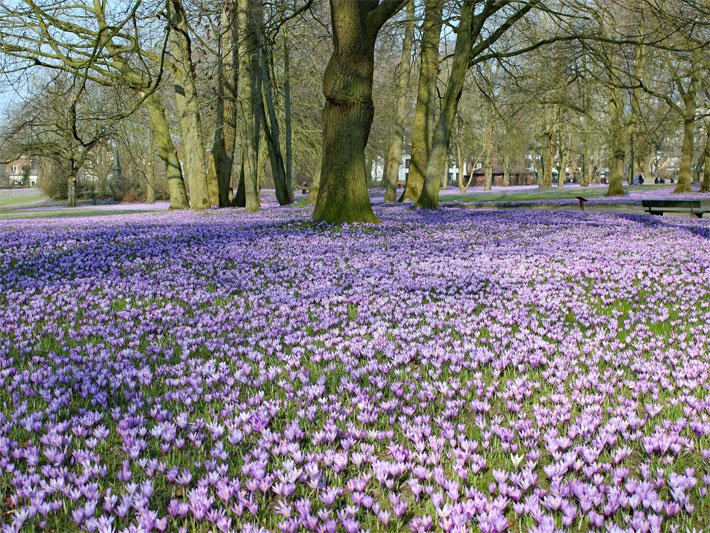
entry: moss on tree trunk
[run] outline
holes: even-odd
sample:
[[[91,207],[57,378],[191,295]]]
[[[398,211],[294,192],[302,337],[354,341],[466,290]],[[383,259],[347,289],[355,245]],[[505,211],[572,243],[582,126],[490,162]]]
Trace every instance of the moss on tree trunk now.
[[[683,95],[684,109],[683,119],[684,123],[683,135],[681,151],[681,159],[679,168],[678,181],[677,185],[674,190],[675,193],[680,193],[691,192],[691,171],[694,146],[695,124],[696,101],[694,92],[690,91]]]
[[[421,45],[421,59],[417,98],[414,120],[412,140],[412,147],[409,171],[404,197],[417,202],[423,189],[431,148],[432,139],[434,134],[434,124],[436,100],[436,87],[438,76],[439,52],[439,45],[442,22],[443,1],[439,0],[426,0]]]
[[[313,217],[314,221],[335,224],[358,222],[380,222],[372,210],[368,196],[365,163],[365,151],[374,113],[372,94],[375,40],[382,24],[404,4],[405,0],[387,0],[381,4],[374,1],[330,0],[334,50],[324,73],[323,90],[326,102],[323,114],[323,141],[320,186]]]
[[[170,127],[164,112],[164,108],[157,93],[153,93],[147,99],[145,104],[149,114],[159,157],[165,166],[170,204],[170,209],[183,209],[189,206],[181,165],[170,132]]]

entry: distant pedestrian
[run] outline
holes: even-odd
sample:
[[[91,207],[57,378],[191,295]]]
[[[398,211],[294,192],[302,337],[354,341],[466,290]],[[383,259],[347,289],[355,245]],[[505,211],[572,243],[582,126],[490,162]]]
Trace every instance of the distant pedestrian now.
[[[304,196],[307,192],[307,184],[305,180],[301,183],[301,192]]]

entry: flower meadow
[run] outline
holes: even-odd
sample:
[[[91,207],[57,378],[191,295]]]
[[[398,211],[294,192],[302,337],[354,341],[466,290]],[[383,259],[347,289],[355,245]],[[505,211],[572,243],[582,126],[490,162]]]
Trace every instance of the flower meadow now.
[[[566,212],[441,209],[434,213],[382,206],[376,210],[383,224],[336,227],[312,225],[305,209],[124,215],[56,220],[9,221],[0,226],[0,517],[3,531],[177,532],[238,531],[683,531],[710,527],[710,416],[709,383],[710,228],[706,220]]]

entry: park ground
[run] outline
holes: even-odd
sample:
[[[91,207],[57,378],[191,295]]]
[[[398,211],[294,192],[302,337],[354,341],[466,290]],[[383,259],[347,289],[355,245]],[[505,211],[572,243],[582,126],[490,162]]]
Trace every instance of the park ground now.
[[[484,191],[482,187],[469,187],[466,193],[461,193],[456,186],[440,191],[442,205],[448,207],[504,209],[524,208],[561,211],[578,210],[579,203],[576,198],[580,195],[589,200],[584,210],[591,212],[644,213],[640,203],[644,199],[660,198],[677,199],[697,199],[710,202],[708,195],[693,193],[678,195],[672,193],[674,185],[648,185],[627,187],[627,196],[606,198],[607,185],[593,185],[584,188],[568,184],[562,188],[541,189],[536,186],[493,187],[491,191]],[[159,201],[152,204],[85,201],[80,201],[77,207],[69,208],[63,200],[50,199],[37,188],[19,189],[0,189],[0,219],[35,218],[49,218],[135,214],[149,212],[163,212],[168,210],[169,204],[165,201]],[[276,207],[278,204],[273,190],[267,189],[261,192],[261,207]],[[379,189],[372,189],[369,194],[374,204],[382,203],[383,191]],[[305,206],[306,195],[296,190],[295,198],[298,206]]]
[[[603,199],[603,189],[589,188],[585,212],[580,212],[574,191],[518,191],[442,195],[443,208],[433,212],[373,202],[382,225],[314,226],[308,207],[268,208],[254,214],[235,209],[171,213],[162,206],[82,206],[72,211],[30,196],[0,208],[0,294],[0,519],[6,530],[171,531],[690,531],[710,528],[710,362],[708,356],[710,292],[710,222],[682,216],[654,217],[642,213],[640,199],[670,197],[670,188],[645,188],[619,200]]]

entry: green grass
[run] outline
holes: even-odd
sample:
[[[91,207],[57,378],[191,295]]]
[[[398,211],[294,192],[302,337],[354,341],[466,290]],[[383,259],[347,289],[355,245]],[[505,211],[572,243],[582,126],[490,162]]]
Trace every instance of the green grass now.
[[[12,211],[8,213],[0,214],[0,220],[7,219],[7,220],[22,219],[47,218],[65,218],[72,217],[95,216],[122,215],[128,214],[151,213],[163,212],[154,210],[140,210],[124,209],[108,210],[86,209],[81,209],[77,210],[51,210],[30,212],[24,211]]]
[[[473,202],[506,202],[527,201],[574,198],[580,196],[587,198],[602,197],[606,195],[607,187],[581,188],[576,187],[574,188],[563,188],[561,191],[556,188],[539,190],[507,192],[490,192],[470,193],[442,196],[440,198],[442,202],[454,201]],[[672,190],[672,185],[665,184],[624,187],[626,191],[632,191],[668,188],[669,192]]]
[[[40,201],[49,198],[41,192],[28,192],[25,194],[19,194],[15,195],[6,191],[0,191],[0,207],[13,206],[25,204],[27,203]]]

